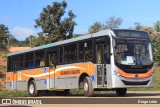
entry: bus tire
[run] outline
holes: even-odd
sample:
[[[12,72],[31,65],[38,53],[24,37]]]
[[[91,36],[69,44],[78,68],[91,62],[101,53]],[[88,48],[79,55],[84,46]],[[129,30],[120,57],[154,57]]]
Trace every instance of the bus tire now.
[[[38,96],[39,92],[38,94],[38,91],[36,87],[36,84],[34,80],[31,80],[29,83],[28,88],[28,92],[31,97],[35,97]]]
[[[88,97],[92,97],[93,95],[94,89],[93,91],[92,84],[90,77],[86,76],[84,79],[83,86],[84,91],[84,95]]]
[[[55,94],[59,96],[66,96],[70,93],[70,89],[66,89],[63,91],[55,91]]]
[[[117,88],[116,91],[117,96],[125,96],[127,92],[127,88]]]

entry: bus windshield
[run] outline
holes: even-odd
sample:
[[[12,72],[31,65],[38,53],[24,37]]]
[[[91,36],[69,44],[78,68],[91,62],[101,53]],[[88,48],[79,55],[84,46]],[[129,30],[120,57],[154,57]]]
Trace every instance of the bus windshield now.
[[[115,61],[120,64],[125,65],[136,65],[140,66],[144,65],[148,65],[152,64],[153,60],[152,55],[152,51],[151,44],[150,42],[142,41],[134,41],[122,39],[118,39],[116,40],[115,53]]]

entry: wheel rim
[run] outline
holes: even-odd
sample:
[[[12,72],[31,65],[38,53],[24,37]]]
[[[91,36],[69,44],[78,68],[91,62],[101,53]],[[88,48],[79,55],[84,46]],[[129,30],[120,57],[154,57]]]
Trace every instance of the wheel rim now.
[[[84,82],[84,91],[87,92],[88,90],[88,86],[87,82]]]
[[[31,94],[33,94],[34,90],[34,85],[32,83],[29,88],[30,95]]]

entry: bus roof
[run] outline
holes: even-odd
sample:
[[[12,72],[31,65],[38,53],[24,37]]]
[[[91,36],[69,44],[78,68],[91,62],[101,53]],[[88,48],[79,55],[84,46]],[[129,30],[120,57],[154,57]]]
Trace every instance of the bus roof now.
[[[96,33],[86,35],[78,37],[65,40],[61,41],[60,41],[53,43],[48,44],[39,46],[37,47],[31,48],[21,51],[10,53],[6,56],[11,56],[23,53],[34,51],[47,48],[56,46],[68,43],[75,42],[76,41],[88,39],[93,37],[104,36],[106,35],[111,36],[112,30],[108,29],[104,30],[103,30]]]

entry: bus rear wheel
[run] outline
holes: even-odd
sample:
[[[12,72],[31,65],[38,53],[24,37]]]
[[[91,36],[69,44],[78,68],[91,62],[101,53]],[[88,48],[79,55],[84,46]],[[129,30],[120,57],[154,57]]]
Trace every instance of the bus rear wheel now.
[[[94,96],[93,95],[93,91],[94,93],[92,86],[91,80],[88,76],[84,78],[83,87],[85,96],[90,97]]]
[[[127,88],[117,88],[116,90],[116,94],[119,96],[125,96],[127,92]]]
[[[63,91],[55,91],[55,94],[59,96],[67,96],[69,94],[70,90],[71,89],[66,89]]]
[[[28,88],[28,92],[31,97],[35,97],[38,96],[38,90],[36,89],[36,85],[34,80],[31,80],[29,83]]]

